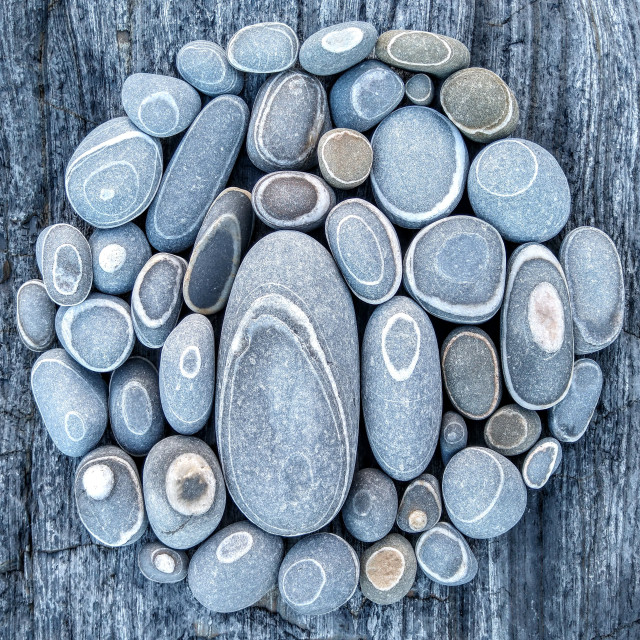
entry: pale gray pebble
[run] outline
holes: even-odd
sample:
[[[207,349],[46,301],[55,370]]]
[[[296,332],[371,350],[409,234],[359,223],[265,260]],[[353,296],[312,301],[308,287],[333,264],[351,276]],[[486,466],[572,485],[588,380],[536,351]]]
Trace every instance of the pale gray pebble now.
[[[197,40],[185,44],[179,51],[176,58],[177,70],[185,80],[203,94],[210,96],[216,96],[226,94],[238,95],[242,91],[244,84],[244,76],[229,63],[225,50],[217,44],[209,41]]]
[[[583,436],[590,423],[599,400],[603,384],[603,374],[597,362],[587,358],[577,360],[574,364],[573,377],[567,394],[564,399],[548,410],[548,425],[553,436],[561,442],[575,442]]]
[[[291,68],[295,63],[298,55],[299,45],[298,39],[294,31],[288,25],[278,22],[264,22],[246,26],[234,34],[227,46],[227,54],[230,64],[237,69],[248,73],[261,74],[268,74],[277,73]]]
[[[442,389],[438,348],[435,332],[427,314],[411,299],[401,296],[396,296],[375,309],[367,324],[362,344],[362,405],[368,439],[377,462],[386,473],[396,480],[405,481],[413,479],[422,473],[430,461],[437,446],[442,415]]]
[[[55,338],[55,322],[56,306],[49,296],[42,280],[33,279],[26,282],[19,288],[16,294],[16,324],[20,338],[31,351],[44,351],[50,346]]]
[[[411,482],[406,488],[401,500],[396,519],[397,524],[400,529],[409,533],[419,533],[432,528],[439,521],[442,514],[442,501],[439,482],[437,478],[430,474],[423,474]]]
[[[360,568],[358,557],[351,545],[337,535],[330,533],[319,533],[305,537],[295,544],[286,554],[279,570],[278,583],[279,591],[285,603],[300,615],[322,615],[338,609],[352,597],[358,585]]]
[[[339,512],[347,496],[354,469],[359,423],[359,375],[358,336],[352,298],[329,252],[311,237],[295,231],[277,231],[261,239],[249,250],[238,271],[226,309],[219,346],[216,398],[216,428],[218,448],[229,491],[239,509],[262,529],[285,536],[308,534],[328,524]]]
[[[206,608],[218,613],[228,613],[241,610],[254,604],[277,584],[279,568],[283,557],[283,542],[281,538],[265,532],[249,522],[241,521],[230,525],[219,531],[198,548],[191,559],[188,574],[188,583],[193,596]]]
[[[223,515],[226,503],[225,483],[216,455],[206,443],[198,438],[176,435],[160,440],[150,451],[145,461],[143,473],[143,489],[148,518],[154,533],[163,544],[176,549],[188,549],[202,542],[216,529]]]
[[[249,119],[249,111],[245,102],[237,96],[226,95],[215,98],[204,107],[186,132],[172,157],[146,219],[146,232],[150,243],[156,250],[177,253],[192,246],[206,214],[215,199],[225,186],[244,141]]]
[[[552,437],[548,437],[541,440],[532,447],[523,461],[522,474],[525,484],[532,489],[541,489],[546,485],[550,478],[558,470],[562,457],[562,448],[560,442]]]
[[[141,483],[136,465],[132,458],[119,448],[111,445],[96,448],[81,460],[75,474],[74,491],[76,505],[79,516],[83,524],[92,537],[102,544],[111,547],[119,547],[133,544],[143,536],[148,525]]]
[[[247,153],[252,163],[258,168],[266,172],[285,170],[308,170],[317,164],[317,145],[323,134],[331,128],[331,119],[325,90],[318,79],[301,71],[293,70],[281,73],[266,80],[257,93],[252,110],[247,136]]]
[[[392,480],[380,470],[373,468],[365,468],[355,473],[348,496],[342,510],[342,518],[349,533],[358,540],[365,542],[374,542],[386,536],[391,530],[394,524],[398,507],[398,498],[396,489]]]
[[[325,132],[318,144],[318,161],[321,174],[331,186],[341,189],[352,189],[364,183],[370,174],[373,160],[373,152],[369,141],[363,134],[351,129],[338,128]]]
[[[484,429],[484,439],[487,446],[505,456],[515,456],[528,451],[539,438],[542,430],[541,420],[537,412],[521,407],[516,404],[509,404],[502,407],[495,412],[486,423]]]
[[[465,535],[472,538],[483,539],[499,536],[513,527],[521,518],[526,508],[527,496],[526,488],[519,470],[505,457],[493,450],[481,447],[467,447],[453,456],[445,469],[442,482],[442,490],[445,507],[453,525]]]
[[[427,106],[431,104],[434,96],[434,87],[431,78],[425,74],[414,74],[405,82],[405,96],[414,104],[420,106]]]
[[[206,315],[215,314],[225,306],[238,268],[253,232],[254,220],[250,192],[230,186],[216,198],[206,215],[195,242],[184,279],[183,292],[185,302],[191,310]]]
[[[66,455],[74,457],[83,456],[95,447],[104,434],[108,420],[107,387],[99,374],[89,371],[81,366],[63,349],[52,349],[42,354],[36,361],[31,370],[31,389],[42,419],[51,439],[59,450]]]
[[[467,446],[468,436],[468,431],[467,426],[462,416],[452,411],[448,411],[443,416],[440,435],[440,448],[443,464],[446,466],[451,458],[459,451]]]
[[[625,289],[624,278],[619,256],[615,245],[607,234],[593,227],[579,227],[567,234],[562,243],[559,257],[567,280],[571,302],[574,333],[575,354],[589,354],[605,348],[614,342],[622,330],[625,307]]]
[[[459,202],[463,194],[469,162],[467,149],[460,133],[445,116],[428,107],[408,106],[395,111],[383,120],[374,133],[371,141],[374,157],[371,175],[373,194],[379,207],[397,225],[407,228],[420,228],[450,214]]]
[[[185,579],[188,571],[189,559],[187,555],[184,551],[175,550],[157,542],[150,542],[141,546],[138,553],[138,566],[143,575],[148,579],[154,582],[169,584],[179,582]]]
[[[396,293],[401,283],[402,275],[402,258],[400,245],[395,229],[386,216],[370,203],[361,199],[350,199],[341,202],[330,211],[325,223],[325,232],[329,246],[336,262],[352,292],[360,299],[370,304],[381,304],[392,298]]]
[[[67,166],[65,176],[65,186],[68,199],[75,212],[88,223],[99,228],[110,228],[119,226],[134,219],[146,210],[154,198],[162,177],[163,157],[160,142],[137,128],[128,117],[118,117],[101,124],[88,134],[76,149]]]

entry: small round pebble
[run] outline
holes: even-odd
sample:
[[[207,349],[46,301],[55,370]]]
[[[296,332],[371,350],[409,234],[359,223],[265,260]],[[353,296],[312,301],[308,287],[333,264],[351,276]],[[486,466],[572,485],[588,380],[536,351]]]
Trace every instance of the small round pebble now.
[[[533,446],[523,461],[522,474],[525,484],[532,489],[540,489],[544,487],[550,478],[557,470],[561,462],[562,456],[562,448],[560,443],[554,437],[549,437],[541,440]]]
[[[400,529],[409,533],[419,533],[432,528],[439,521],[442,514],[442,502],[439,482],[437,478],[430,474],[423,474],[411,482],[406,488],[401,500],[396,519],[397,524]]]
[[[183,551],[175,550],[168,547],[157,542],[151,542],[141,546],[138,555],[138,566],[143,575],[148,579],[154,582],[169,584],[183,581],[187,575],[189,562],[187,554]]]
[[[280,72],[290,68],[295,64],[298,55],[299,43],[296,34],[288,25],[278,22],[264,22],[246,26],[234,34],[227,45],[227,54],[230,64],[237,69],[248,73],[261,74],[271,74]]]
[[[502,407],[495,412],[486,423],[484,429],[484,439],[488,447],[505,456],[515,456],[528,451],[539,438],[542,430],[541,420],[537,412],[521,407],[516,404],[509,404]]]
[[[414,74],[405,82],[405,94],[408,100],[414,104],[420,106],[428,106],[432,102],[434,94],[434,87],[431,78],[425,74]]]
[[[50,298],[42,281],[36,279],[25,282],[16,292],[16,324],[20,338],[29,349],[37,352],[46,350],[52,343],[55,338],[55,322],[56,306]]]
[[[443,416],[440,435],[440,448],[443,464],[446,466],[451,458],[459,451],[467,446],[468,436],[468,431],[467,426],[461,415],[451,411],[447,411]]]
[[[179,51],[176,58],[176,67],[182,78],[203,94],[214,97],[219,95],[228,94],[238,95],[242,90],[244,83],[244,76],[229,63],[225,50],[217,44],[209,41],[197,40],[185,44]]]
[[[373,151],[367,138],[363,134],[351,129],[340,128],[330,130],[323,135],[318,144],[318,155],[319,167],[323,177],[331,186],[341,189],[353,189],[365,182],[370,173],[373,160]]]

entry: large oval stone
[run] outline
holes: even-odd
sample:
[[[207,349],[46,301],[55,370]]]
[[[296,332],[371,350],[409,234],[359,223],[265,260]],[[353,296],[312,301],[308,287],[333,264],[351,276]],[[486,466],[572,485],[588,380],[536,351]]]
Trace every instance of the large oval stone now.
[[[199,40],[187,43],[179,51],[176,58],[176,66],[180,74],[186,81],[205,95],[214,96],[226,94],[240,94],[244,85],[244,79],[243,74],[233,67],[229,62],[225,50],[217,44],[209,41]]]
[[[260,74],[277,73],[292,67],[295,63],[298,54],[299,44],[296,34],[288,25],[278,22],[264,22],[246,26],[236,32],[229,42],[227,48],[227,54],[230,64],[237,69],[249,73]]]

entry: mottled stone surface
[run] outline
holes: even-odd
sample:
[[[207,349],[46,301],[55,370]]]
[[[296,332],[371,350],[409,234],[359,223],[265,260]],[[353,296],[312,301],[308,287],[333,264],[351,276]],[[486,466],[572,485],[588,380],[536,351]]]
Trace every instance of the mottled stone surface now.
[[[216,43],[204,40],[197,40],[185,44],[178,52],[176,59],[176,66],[181,77],[203,94],[210,96],[216,96],[226,94],[238,94],[242,91],[244,84],[244,76],[229,63],[225,50]]]
[[[248,73],[263,74],[277,73],[288,69],[294,65],[298,56],[299,44],[298,39],[294,31],[288,25],[278,22],[264,22],[246,26],[236,32],[230,40],[227,47],[227,54],[230,64],[237,69]]]
[[[432,528],[440,519],[442,512],[442,502],[439,482],[437,478],[430,474],[423,474],[411,482],[406,488],[401,500],[396,519],[397,524],[400,529],[409,533],[418,533]]]
[[[141,546],[138,553],[138,566],[143,575],[148,579],[154,582],[169,584],[179,582],[185,579],[188,571],[189,558],[185,552],[172,549],[157,542],[150,542]]]
[[[523,408],[516,404],[510,404],[502,407],[495,412],[486,423],[484,429],[484,439],[487,446],[505,456],[514,456],[527,452],[539,438],[542,430],[541,420],[537,412]]]
[[[408,100],[419,106],[427,106],[432,102],[434,95],[434,87],[431,78],[425,74],[414,74],[405,83],[405,94]]]
[[[318,161],[320,170],[324,178],[331,186],[341,189],[352,189],[364,183],[369,176],[373,160],[373,151],[367,138],[363,134],[351,129],[339,128],[328,131],[323,135],[318,144]]]
[[[56,306],[50,298],[42,281],[37,279],[28,281],[21,285],[16,294],[16,326],[22,342],[30,349],[34,351],[44,351],[50,346],[55,338],[55,322]]]
[[[550,478],[558,470],[562,457],[562,448],[560,442],[552,437],[548,437],[541,440],[532,447],[523,461],[522,470],[522,474],[525,484],[532,489],[541,489],[546,485]]]
[[[452,411],[448,411],[443,415],[440,434],[440,450],[443,464],[446,466],[451,458],[459,451],[467,446],[468,436],[468,431],[467,426],[462,416]]]

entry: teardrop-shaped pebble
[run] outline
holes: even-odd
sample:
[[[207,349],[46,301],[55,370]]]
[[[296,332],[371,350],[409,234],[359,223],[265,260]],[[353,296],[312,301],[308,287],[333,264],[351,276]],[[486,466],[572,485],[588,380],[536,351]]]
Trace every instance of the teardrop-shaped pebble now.
[[[373,152],[369,141],[363,134],[351,129],[338,128],[325,132],[318,144],[318,160],[321,173],[324,178],[331,186],[341,189],[352,189],[364,183],[369,176],[373,160]]]
[[[467,426],[461,415],[451,411],[447,411],[443,416],[440,435],[440,448],[443,464],[446,466],[451,458],[459,451],[467,446],[468,436],[468,431]]]
[[[487,446],[505,456],[513,456],[521,454],[529,450],[540,437],[542,427],[540,418],[537,412],[523,408],[515,404],[510,404],[502,407],[495,412],[486,423],[484,429],[484,438]]]
[[[431,78],[425,74],[414,74],[405,82],[405,94],[408,100],[414,104],[420,106],[427,106],[431,104],[434,96],[434,87]]]
[[[56,306],[50,298],[42,281],[36,279],[25,282],[16,292],[16,324],[20,338],[27,347],[34,351],[44,351],[50,346],[55,338],[55,322]]]
[[[237,69],[248,73],[261,74],[269,74],[281,72],[293,66],[297,59],[299,44],[296,34],[288,25],[278,22],[264,22],[246,26],[235,33],[229,42],[227,48],[227,54],[230,64]]]
[[[140,547],[138,554],[138,565],[143,575],[148,579],[154,582],[169,584],[180,582],[187,576],[189,561],[187,554],[183,551],[174,550],[157,542],[150,542]]]
[[[430,474],[423,474],[411,482],[405,490],[398,511],[396,521],[399,528],[407,533],[418,533],[432,528],[440,519],[442,512],[442,502],[439,482],[437,478]]]
[[[216,96],[226,94],[240,94],[244,85],[244,76],[229,63],[225,50],[216,43],[203,40],[197,40],[185,44],[179,51],[176,58],[176,66],[181,77],[203,94],[210,96]]]
[[[522,474],[525,484],[532,489],[541,489],[546,485],[550,478],[557,470],[561,462],[562,456],[562,448],[560,443],[555,438],[549,437],[541,440],[531,449],[523,461]]]

